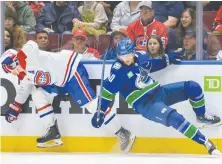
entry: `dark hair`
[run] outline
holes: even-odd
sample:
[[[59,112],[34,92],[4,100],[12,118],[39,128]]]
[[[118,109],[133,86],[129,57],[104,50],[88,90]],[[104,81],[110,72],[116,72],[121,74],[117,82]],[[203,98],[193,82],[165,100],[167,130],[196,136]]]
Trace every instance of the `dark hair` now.
[[[154,56],[156,57],[160,57],[164,55],[165,53],[164,47],[160,37],[156,35],[151,35],[149,39],[147,41],[147,52],[152,56],[150,57],[155,57],[153,56],[152,55],[148,48],[148,44],[150,39],[156,39],[158,42],[160,46],[160,49],[158,53],[158,56]]]
[[[192,19],[191,27],[193,31],[194,30],[195,32],[196,25],[196,21],[195,23],[196,19],[196,15],[195,11],[191,8],[186,8],[181,14],[181,18],[182,16],[185,12],[188,12],[190,15]],[[183,40],[181,39],[185,36],[186,30],[183,26],[181,22],[182,21],[180,21],[178,33],[179,40]]]
[[[36,31],[35,38],[36,39],[37,39],[37,35],[40,33],[44,33],[48,35],[46,36],[49,36],[48,32],[44,30],[39,30],[41,31]]]
[[[10,43],[8,47],[5,47],[5,51],[9,49],[14,49],[14,40],[13,35],[9,30],[5,29],[5,31],[7,31],[9,33],[10,37]]]

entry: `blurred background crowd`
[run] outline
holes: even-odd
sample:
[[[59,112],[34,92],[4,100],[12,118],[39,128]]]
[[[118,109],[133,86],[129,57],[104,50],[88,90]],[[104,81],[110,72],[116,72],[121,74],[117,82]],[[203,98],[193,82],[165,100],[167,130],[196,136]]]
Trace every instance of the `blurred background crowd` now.
[[[183,55],[184,60],[196,60],[196,1],[175,1],[102,1],[47,1],[11,1],[5,2],[5,22],[4,20],[5,29],[4,33],[5,37],[4,40],[5,50],[12,48],[18,50],[29,40],[35,40],[41,50],[56,52],[62,49],[75,50],[76,52],[83,53],[85,59],[103,59],[109,44],[112,44],[107,56],[107,60],[113,60],[117,58],[115,48],[119,39],[126,37],[130,38],[133,42],[137,50],[147,52],[154,58],[160,58],[166,53],[173,52],[177,52]],[[211,60],[222,59],[222,1],[203,1],[203,53],[202,55],[204,60]]]

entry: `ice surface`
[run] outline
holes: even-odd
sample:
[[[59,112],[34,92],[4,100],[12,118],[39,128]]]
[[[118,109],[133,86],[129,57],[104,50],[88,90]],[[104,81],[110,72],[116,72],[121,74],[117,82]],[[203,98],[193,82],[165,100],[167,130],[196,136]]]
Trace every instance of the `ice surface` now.
[[[161,155],[153,154],[90,154],[68,153],[1,153],[1,164],[120,164],[175,164],[222,164],[222,157],[218,157],[205,155],[179,155],[165,154]]]

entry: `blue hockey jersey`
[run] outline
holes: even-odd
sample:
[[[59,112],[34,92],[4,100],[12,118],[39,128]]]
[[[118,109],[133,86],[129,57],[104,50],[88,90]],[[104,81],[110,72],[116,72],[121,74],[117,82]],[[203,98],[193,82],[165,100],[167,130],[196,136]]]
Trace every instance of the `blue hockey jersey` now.
[[[106,110],[110,103],[114,98],[116,93],[119,92],[125,98],[126,102],[132,106],[134,108],[135,108],[137,104],[146,99],[156,91],[160,86],[158,82],[151,78],[150,73],[153,72],[160,70],[166,67],[167,65],[166,60],[164,59],[152,59],[147,55],[143,55],[137,52],[135,55],[135,59],[134,64],[133,64],[129,66],[124,64],[121,60],[117,59],[112,65],[110,75],[104,82],[102,93],[102,99],[101,108],[104,112]]]

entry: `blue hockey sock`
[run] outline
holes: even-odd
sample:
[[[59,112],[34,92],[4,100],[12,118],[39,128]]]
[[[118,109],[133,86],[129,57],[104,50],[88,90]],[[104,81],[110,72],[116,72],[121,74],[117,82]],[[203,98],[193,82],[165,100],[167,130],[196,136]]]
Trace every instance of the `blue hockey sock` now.
[[[205,103],[204,94],[203,94],[201,86],[197,83],[193,81],[187,81],[184,86],[185,94],[189,99],[191,106],[192,104],[193,109],[197,116],[204,115],[205,113]]]
[[[180,114],[175,111],[174,111],[168,116],[167,123],[168,125],[173,127],[175,129],[179,131],[185,136],[200,144],[204,144],[207,140],[207,139],[194,125],[189,122]]]

